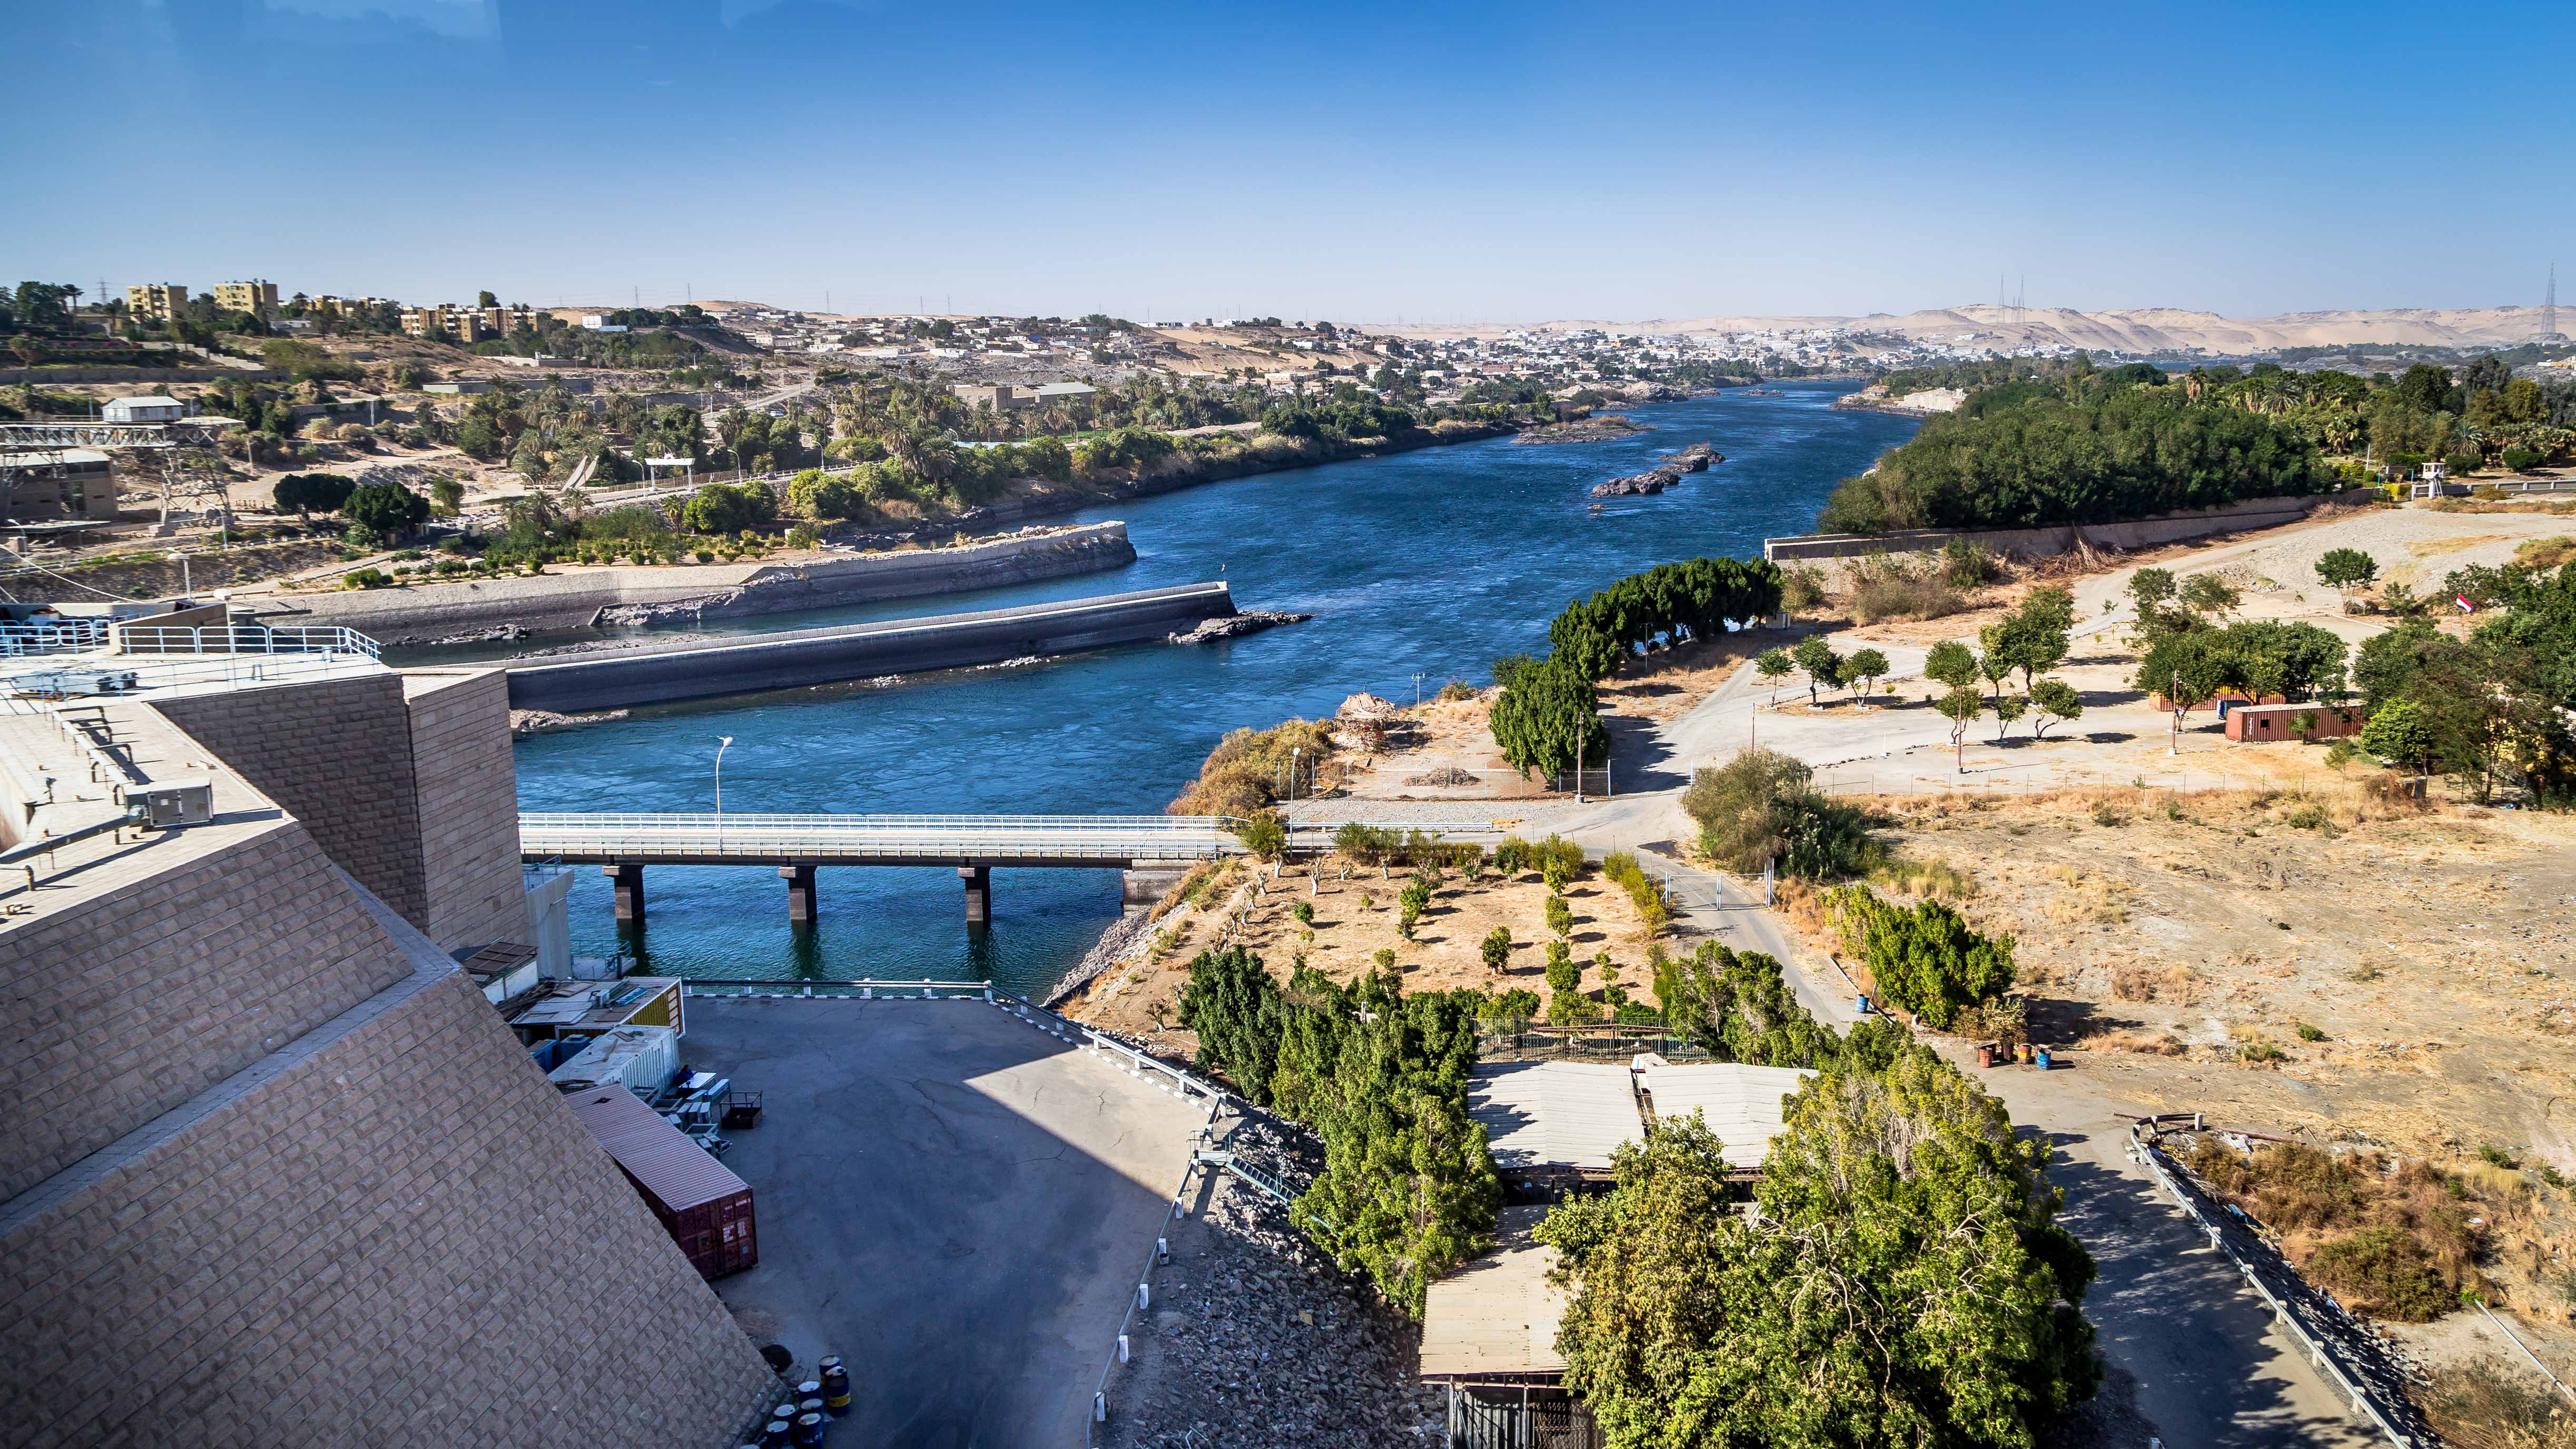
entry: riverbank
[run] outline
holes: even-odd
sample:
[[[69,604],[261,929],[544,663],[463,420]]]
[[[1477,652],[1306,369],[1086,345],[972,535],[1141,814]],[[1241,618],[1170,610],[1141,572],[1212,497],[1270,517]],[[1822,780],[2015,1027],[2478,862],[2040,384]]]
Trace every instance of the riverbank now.
[[[395,647],[464,642],[458,636],[503,637],[613,625],[695,622],[957,593],[1124,568],[1137,558],[1123,522],[1105,522],[1077,527],[1039,530],[940,548],[901,548],[880,553],[832,555],[785,563],[568,568],[535,575],[405,585],[389,589],[267,596],[239,600],[264,624],[350,627]]]

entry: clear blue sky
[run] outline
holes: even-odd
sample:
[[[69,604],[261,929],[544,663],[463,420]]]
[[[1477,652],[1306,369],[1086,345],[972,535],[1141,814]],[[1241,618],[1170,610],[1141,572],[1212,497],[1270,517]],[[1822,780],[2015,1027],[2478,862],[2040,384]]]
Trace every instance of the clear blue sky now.
[[[2174,306],[2253,316],[2313,308],[2534,304],[2553,254],[2576,292],[2576,201],[2563,53],[2576,28],[2568,6],[1964,6],[1021,5],[805,0],[0,0],[15,45],[13,194],[0,271],[82,284],[268,276],[290,291],[579,303],[747,296],[807,307],[1002,312],[1518,319],[1892,311],[1994,299],[1998,272],[2025,276],[2031,305]]]

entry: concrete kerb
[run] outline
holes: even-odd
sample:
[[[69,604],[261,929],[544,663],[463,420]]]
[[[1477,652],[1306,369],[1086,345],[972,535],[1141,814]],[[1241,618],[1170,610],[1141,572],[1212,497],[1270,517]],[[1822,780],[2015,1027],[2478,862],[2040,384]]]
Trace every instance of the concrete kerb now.
[[[2398,1429],[2375,1397],[2346,1372],[2339,1355],[2309,1333],[2297,1315],[2268,1286],[2252,1264],[2229,1243],[2219,1226],[2200,1210],[2196,1195],[2180,1183],[2170,1162],[2146,1134],[2152,1121],[2132,1125],[2129,1156],[2143,1167],[2207,1237],[2211,1245],[2226,1256],[2246,1282],[2274,1313],[2276,1322],[2301,1346],[2317,1369],[2344,1394],[2354,1413],[2372,1423],[2398,1449],[2428,1449],[2425,1444]]]

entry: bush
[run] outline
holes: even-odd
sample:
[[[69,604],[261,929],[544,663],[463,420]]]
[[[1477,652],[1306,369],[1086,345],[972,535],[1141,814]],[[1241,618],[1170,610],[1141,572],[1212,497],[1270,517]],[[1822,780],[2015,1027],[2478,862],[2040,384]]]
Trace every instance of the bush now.
[[[1852,560],[1848,567],[1854,617],[1862,624],[1909,618],[1930,619],[1958,612],[1967,607],[1967,599],[1954,587],[1944,564],[1916,555],[1879,553]]]
[[[2545,455],[2533,449],[2516,446],[2504,448],[2499,460],[2506,469],[2518,472],[2527,472],[2538,468],[2545,460]]]
[[[1277,801],[1292,763],[1310,780],[1337,751],[1329,722],[1292,719],[1266,730],[1240,728],[1225,735],[1203,763],[1198,778],[1167,807],[1168,814],[1249,816]]]
[[[343,575],[343,588],[359,590],[374,589],[390,585],[395,581],[380,569],[372,566]]]
[[[1801,761],[1772,750],[1757,748],[1741,752],[1724,766],[1700,768],[1681,798],[1682,807],[1700,827],[1700,849],[1721,867],[1742,874],[1757,874],[1776,861],[1787,874],[1816,878],[1863,873],[1882,852],[1868,836],[1866,817],[1809,789],[1813,771]]]
[[[2403,1322],[2426,1322],[2459,1305],[2457,1293],[2446,1289],[2421,1244],[2400,1225],[2387,1224],[2355,1232],[2320,1245],[2306,1265],[2308,1275],[2347,1298],[2368,1305],[2383,1316]]]
[[[1508,928],[1498,925],[1480,943],[1480,955],[1488,973],[1502,976],[1508,967],[1512,941]]]
[[[1277,813],[1265,810],[1251,815],[1240,822],[1235,832],[1245,848],[1258,858],[1265,860],[1273,859],[1285,852],[1288,840],[1286,824]]]
[[[2447,473],[2454,477],[2462,477],[2481,471],[2485,465],[2482,456],[2474,452],[2449,454],[2444,460],[2444,466]]]
[[[281,476],[272,490],[274,507],[280,512],[294,512],[303,517],[314,512],[329,513],[338,511],[347,501],[357,485],[353,479],[329,473],[292,473]]]
[[[376,483],[354,487],[340,506],[340,512],[349,519],[352,533],[363,531],[371,542],[393,535],[408,533],[420,527],[430,516],[431,506],[428,500],[397,483]]]
[[[1829,892],[1825,903],[1846,950],[1866,961],[1881,997],[1916,1014],[1934,1030],[1946,1030],[1963,1010],[1994,1000],[2011,987],[2015,976],[2014,941],[2010,936],[1990,938],[1970,928],[1958,913],[1938,900],[1925,900],[1909,910],[1883,901],[1866,886],[1854,885]]]
[[[703,534],[734,534],[768,525],[777,516],[777,500],[767,487],[757,484],[709,483],[701,486],[678,510],[680,526]]]
[[[1624,889],[1639,913],[1645,936],[1656,937],[1670,920],[1671,905],[1661,885],[1647,876],[1634,853],[1621,851],[1606,854],[1602,864],[1603,874]]]

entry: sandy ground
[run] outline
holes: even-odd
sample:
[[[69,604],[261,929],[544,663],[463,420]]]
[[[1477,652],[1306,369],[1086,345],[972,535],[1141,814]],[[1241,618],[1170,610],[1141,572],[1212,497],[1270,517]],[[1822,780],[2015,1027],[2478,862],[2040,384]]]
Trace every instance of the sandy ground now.
[[[1545,999],[1545,884],[1535,872],[1507,878],[1489,869],[1470,882],[1451,871],[1406,942],[1399,933],[1396,899],[1408,876],[1400,866],[1386,874],[1331,858],[1282,866],[1274,881],[1266,867],[1256,875],[1248,861],[1234,866],[1198,907],[1180,907],[1158,919],[1129,960],[1099,976],[1060,1009],[1070,1017],[1135,1035],[1169,1052],[1195,1053],[1196,1036],[1178,1024],[1178,999],[1194,955],[1226,943],[1228,920],[1241,917],[1232,939],[1261,955],[1274,976],[1285,982],[1298,959],[1344,983],[1372,969],[1375,952],[1392,949],[1408,992],[1460,988],[1528,989]],[[1606,951],[1632,999],[1652,1001],[1644,938],[1633,905],[1618,887],[1593,871],[1570,885],[1565,896],[1575,918],[1568,945],[1584,969],[1583,990],[1596,993],[1604,982],[1594,957]],[[1480,944],[1497,925],[1508,927],[1514,944],[1508,970],[1499,978],[1486,970]],[[1311,927],[1294,916],[1301,902],[1314,910]]]

